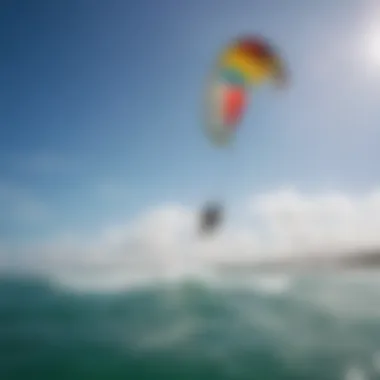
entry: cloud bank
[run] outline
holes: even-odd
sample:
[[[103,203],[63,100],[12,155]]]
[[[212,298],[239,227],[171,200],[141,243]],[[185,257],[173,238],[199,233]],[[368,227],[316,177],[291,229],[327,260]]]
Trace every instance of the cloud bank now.
[[[9,262],[24,269],[46,273],[56,276],[64,274],[84,278],[84,275],[98,277],[103,274],[107,280],[121,278],[132,281],[144,278],[171,278],[210,271],[220,263],[227,262],[235,263],[293,256],[324,255],[360,250],[380,246],[380,189],[365,194],[353,196],[338,192],[306,194],[291,187],[263,194],[254,195],[245,202],[245,208],[241,215],[241,222],[228,220],[228,205],[226,205],[226,223],[215,236],[202,240],[197,234],[197,211],[178,203],[160,205],[153,209],[141,213],[137,219],[101,229],[87,236],[71,233],[52,238],[48,241],[42,241],[32,246],[20,248],[18,254],[10,254],[4,246],[0,252],[2,269],[6,270]],[[14,260],[8,260],[11,255]]]

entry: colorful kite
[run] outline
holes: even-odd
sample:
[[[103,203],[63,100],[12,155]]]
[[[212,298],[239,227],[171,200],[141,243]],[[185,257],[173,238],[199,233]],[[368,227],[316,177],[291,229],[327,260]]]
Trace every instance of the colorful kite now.
[[[246,37],[238,39],[224,49],[220,56],[212,73],[211,80],[208,86],[206,104],[206,130],[211,139],[215,144],[223,146],[227,144],[233,136],[241,121],[248,102],[249,94],[255,89],[267,81],[272,81],[278,84],[282,84],[286,81],[286,77],[283,62],[273,48],[263,39],[259,37]]]

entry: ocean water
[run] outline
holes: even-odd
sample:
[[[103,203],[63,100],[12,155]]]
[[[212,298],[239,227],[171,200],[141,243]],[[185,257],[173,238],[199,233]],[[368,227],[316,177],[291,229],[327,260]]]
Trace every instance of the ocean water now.
[[[149,284],[136,288],[104,292],[98,291],[86,292],[41,279],[21,277],[7,277],[0,280],[0,379],[71,379],[132,379],[208,379],[286,380],[303,379],[327,380],[346,379],[351,380],[380,379],[380,274],[363,274],[357,277],[333,278],[261,278],[243,282],[222,281],[218,283],[198,280],[182,280]]]

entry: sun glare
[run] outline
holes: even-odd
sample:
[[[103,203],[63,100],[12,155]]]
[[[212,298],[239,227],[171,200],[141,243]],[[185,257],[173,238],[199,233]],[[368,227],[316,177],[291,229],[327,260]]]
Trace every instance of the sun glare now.
[[[374,69],[378,69],[380,74],[380,23],[377,23],[377,25],[373,25],[369,28],[364,37],[363,45],[364,49],[364,59],[369,67]]]

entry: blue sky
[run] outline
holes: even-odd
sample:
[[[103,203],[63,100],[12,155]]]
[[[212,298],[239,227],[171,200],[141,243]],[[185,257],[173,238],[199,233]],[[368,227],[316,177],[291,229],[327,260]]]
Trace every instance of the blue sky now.
[[[380,6],[374,1],[333,1],[303,2],[298,0],[276,1],[177,1],[173,0],[109,1],[35,1],[3,1],[0,13],[0,206],[5,210],[0,218],[0,239],[5,242],[26,241],[66,230],[87,231],[135,215],[155,204],[176,201],[195,206],[215,195],[231,203],[252,193],[289,185],[310,191],[335,188],[351,192],[366,191],[377,186],[379,171],[380,110],[378,106],[380,77],[380,57],[368,43],[367,29],[380,11]],[[235,36],[246,33],[259,33],[273,40],[285,57],[291,72],[290,87],[282,93],[269,90],[254,98],[246,115],[232,150],[215,150],[202,134],[202,94],[205,78],[219,48]],[[380,29],[377,37],[380,45]]]

